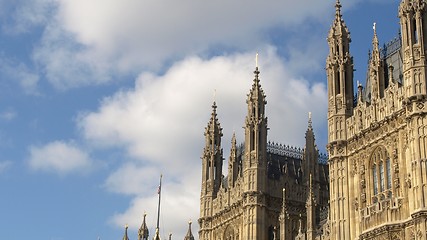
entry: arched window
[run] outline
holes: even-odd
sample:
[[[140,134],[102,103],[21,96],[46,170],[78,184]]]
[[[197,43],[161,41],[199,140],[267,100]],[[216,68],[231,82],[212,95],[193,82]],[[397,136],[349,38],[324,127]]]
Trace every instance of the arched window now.
[[[223,239],[226,240],[234,240],[236,236],[234,235],[236,235],[234,229],[231,225],[228,225],[225,230],[224,232],[224,236]]]
[[[371,168],[371,183],[372,191],[371,189],[372,197],[372,202],[375,203],[378,201],[384,200],[390,198],[392,195],[392,184],[391,165],[391,161],[388,154],[386,149],[382,146],[376,148],[371,157],[371,162],[370,160]]]
[[[414,42],[415,44],[418,43],[419,38],[417,28],[417,23],[415,17],[412,21],[413,32]]]
[[[341,75],[340,71],[337,71],[336,76],[336,94],[341,94],[341,78],[339,77],[341,77],[340,73]]]

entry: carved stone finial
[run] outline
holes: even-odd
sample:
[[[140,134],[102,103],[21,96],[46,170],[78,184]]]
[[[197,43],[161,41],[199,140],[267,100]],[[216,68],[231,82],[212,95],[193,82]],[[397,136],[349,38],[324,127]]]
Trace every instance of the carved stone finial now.
[[[336,15],[337,17],[341,17],[341,7],[340,0],[337,0],[335,5],[336,9]]]
[[[256,68],[258,68],[258,57],[259,55],[257,51],[255,60],[256,64]]]

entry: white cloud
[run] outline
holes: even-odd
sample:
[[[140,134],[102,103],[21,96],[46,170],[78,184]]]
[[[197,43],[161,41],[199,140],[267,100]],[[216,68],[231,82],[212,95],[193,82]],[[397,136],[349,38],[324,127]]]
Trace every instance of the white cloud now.
[[[64,175],[68,174],[72,172],[87,172],[90,168],[92,163],[90,158],[88,154],[80,149],[71,142],[55,141],[47,144],[43,146],[31,146],[29,150],[30,152],[30,157],[28,163],[31,169],[38,171],[43,171],[56,173],[60,175]]]
[[[134,65],[155,66],[173,56],[199,52],[205,50],[210,46],[218,44],[234,47],[251,46],[265,37],[260,31],[274,27],[285,27],[302,23],[308,19],[314,19],[324,21],[329,20],[328,13],[332,13],[334,0],[330,0],[328,5],[324,2],[302,1],[266,1],[262,3],[255,1],[201,1],[188,0],[177,2],[145,1],[132,0],[116,1],[94,0],[89,2],[82,0],[66,0],[60,2],[59,13],[61,25],[65,30],[75,34],[77,42],[118,57],[119,67],[126,69]]]
[[[40,42],[34,46],[33,59],[50,82],[57,88],[63,89],[78,86],[105,83],[138,72],[142,69],[160,70],[169,62],[192,54],[199,55],[208,54],[219,46],[242,51],[255,49],[268,40],[271,32],[288,27],[295,28],[312,19],[327,28],[333,17],[333,0],[329,0],[329,5],[322,1],[291,1],[271,1],[260,3],[256,1],[217,1],[203,2],[191,0],[164,3],[160,1],[122,0],[124,1],[102,0],[85,1],[81,0],[39,0],[35,3],[22,3],[15,14],[23,19],[24,25],[44,25],[44,31]],[[301,32],[296,31],[285,38],[292,38]]]
[[[184,234],[187,218],[198,218],[201,163],[200,157],[204,143],[204,129],[210,117],[214,89],[218,90],[216,96],[218,117],[224,130],[223,144],[226,160],[229,152],[232,132],[236,131],[238,142],[244,141],[242,128],[247,109],[245,100],[253,81],[254,60],[255,52],[216,57],[206,60],[196,57],[190,57],[173,65],[164,75],[157,75],[147,72],[139,76],[133,89],[119,91],[111,97],[104,99],[96,112],[89,112],[81,115],[78,121],[82,133],[89,142],[100,148],[123,147],[132,159],[137,159],[130,162],[126,162],[106,180],[105,186],[111,191],[134,196],[131,206],[123,213],[116,214],[111,221],[120,226],[127,222],[135,226],[139,225],[144,208],[154,216],[155,207],[146,208],[156,203],[153,194],[157,185],[157,176],[162,172],[165,177],[165,184],[169,183],[171,187],[165,191],[165,202],[175,199],[183,202],[182,212],[175,212],[174,205],[165,205],[163,209],[170,212],[167,218],[175,220],[169,226],[181,223],[180,229],[176,228],[179,237]],[[326,88],[323,82],[311,83],[304,79],[297,78],[285,67],[287,61],[280,60],[274,48],[267,46],[265,51],[260,51],[261,84],[267,96],[267,114],[270,128],[269,139],[278,142],[303,147],[309,110],[313,113],[316,130],[326,127]]]
[[[12,161],[0,161],[0,174],[4,172],[10,167],[11,167],[12,163]]]
[[[134,163],[125,163],[123,165],[107,178],[105,185],[106,188],[110,191],[123,194],[136,195],[140,195],[141,193],[156,192],[152,189],[159,185],[152,180],[158,178],[159,170],[155,168],[147,166],[139,166]]]
[[[47,24],[40,42],[33,51],[32,59],[39,65],[49,82],[55,87],[62,90],[79,86],[95,85],[110,81],[114,75],[115,67],[115,60],[107,58],[102,52],[96,51],[92,46],[88,46],[75,41],[75,34],[68,32],[63,29],[58,21],[52,21]]]
[[[43,0],[27,1],[19,0],[15,4],[0,0],[0,4],[4,6],[0,12],[2,19],[7,19],[2,25],[6,31],[27,32],[35,28],[42,29],[42,37],[36,42],[32,57],[39,70],[56,88],[65,89],[80,86],[99,84],[121,79],[143,70],[162,71],[167,64],[177,59],[182,59],[189,55],[209,55],[217,49],[245,51],[256,49],[261,45],[272,41],[273,36],[285,29],[292,29],[291,34],[287,34],[279,44],[294,45],[298,39],[307,46],[311,46],[316,50],[319,40],[313,47],[313,41],[307,41],[307,36],[313,36],[313,31],[300,31],[314,21],[317,29],[323,27],[322,33],[326,32],[333,18],[335,0],[321,1],[304,0],[300,1],[287,0],[281,1],[268,0],[263,2],[238,0],[234,1],[204,1],[188,0],[176,2],[129,0],[116,1],[112,0]],[[35,75],[26,77],[22,84],[34,86],[38,79]],[[349,0],[344,4],[344,8],[349,8],[363,0]],[[291,55],[295,53],[295,47],[288,48]],[[370,0],[380,2],[385,0]]]

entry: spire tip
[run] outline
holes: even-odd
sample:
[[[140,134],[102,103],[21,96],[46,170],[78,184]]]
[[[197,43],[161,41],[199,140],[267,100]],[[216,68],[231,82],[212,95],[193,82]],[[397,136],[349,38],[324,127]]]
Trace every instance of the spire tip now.
[[[255,60],[256,64],[256,68],[258,69],[258,57],[259,55],[257,51]]]

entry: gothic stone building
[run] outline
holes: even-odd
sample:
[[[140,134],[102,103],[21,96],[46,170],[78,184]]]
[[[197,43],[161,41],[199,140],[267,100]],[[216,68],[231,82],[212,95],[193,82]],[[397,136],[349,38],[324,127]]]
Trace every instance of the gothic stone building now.
[[[221,146],[222,130],[216,113],[217,105],[213,104],[211,118],[205,130],[205,145],[202,157],[202,180],[200,206],[200,225],[199,238],[203,240],[224,239],[230,240],[243,239],[295,239],[299,233],[306,229],[312,234],[322,220],[327,218],[327,214],[321,214],[328,204],[329,195],[328,188],[328,172],[325,155],[319,156],[310,119],[306,135],[306,145],[303,150],[267,142],[267,118],[265,114],[266,103],[266,97],[260,85],[259,72],[257,66],[252,86],[247,99],[247,114],[244,125],[245,133],[244,144],[237,146],[235,137],[233,133],[231,152],[228,162],[228,175],[223,178],[223,151]],[[323,159],[323,163],[319,163],[319,159]]]
[[[329,54],[326,60],[326,68],[328,91],[328,166],[320,160],[310,120],[306,136],[306,146],[302,151],[267,142],[267,119],[265,115],[266,100],[259,81],[259,70],[255,69],[255,79],[247,99],[248,111],[245,121],[245,135],[244,144],[238,147],[233,136],[227,177],[222,177],[223,154],[221,146],[222,131],[216,113],[216,106],[214,102],[212,116],[205,131],[206,143],[202,158],[202,187],[200,207],[200,239],[349,239],[427,239],[427,64],[426,57],[427,35],[427,0],[402,0],[398,10],[401,29],[400,35],[380,49],[375,25],[365,87],[358,83],[355,95],[353,76],[353,59],[350,53],[350,34],[341,14],[341,3],[337,0],[335,17],[328,36]]]
[[[326,62],[326,68],[328,83],[328,141],[330,189],[330,239],[427,239],[427,80],[426,76],[427,18],[427,0],[402,0],[398,10],[398,15],[400,19],[401,35],[390,43],[380,49],[375,27],[373,32],[372,51],[369,57],[367,79],[365,89],[357,83],[357,97],[354,98],[353,61],[350,51],[350,34],[342,18],[340,1],[336,2],[336,16],[328,36],[329,52]]]

